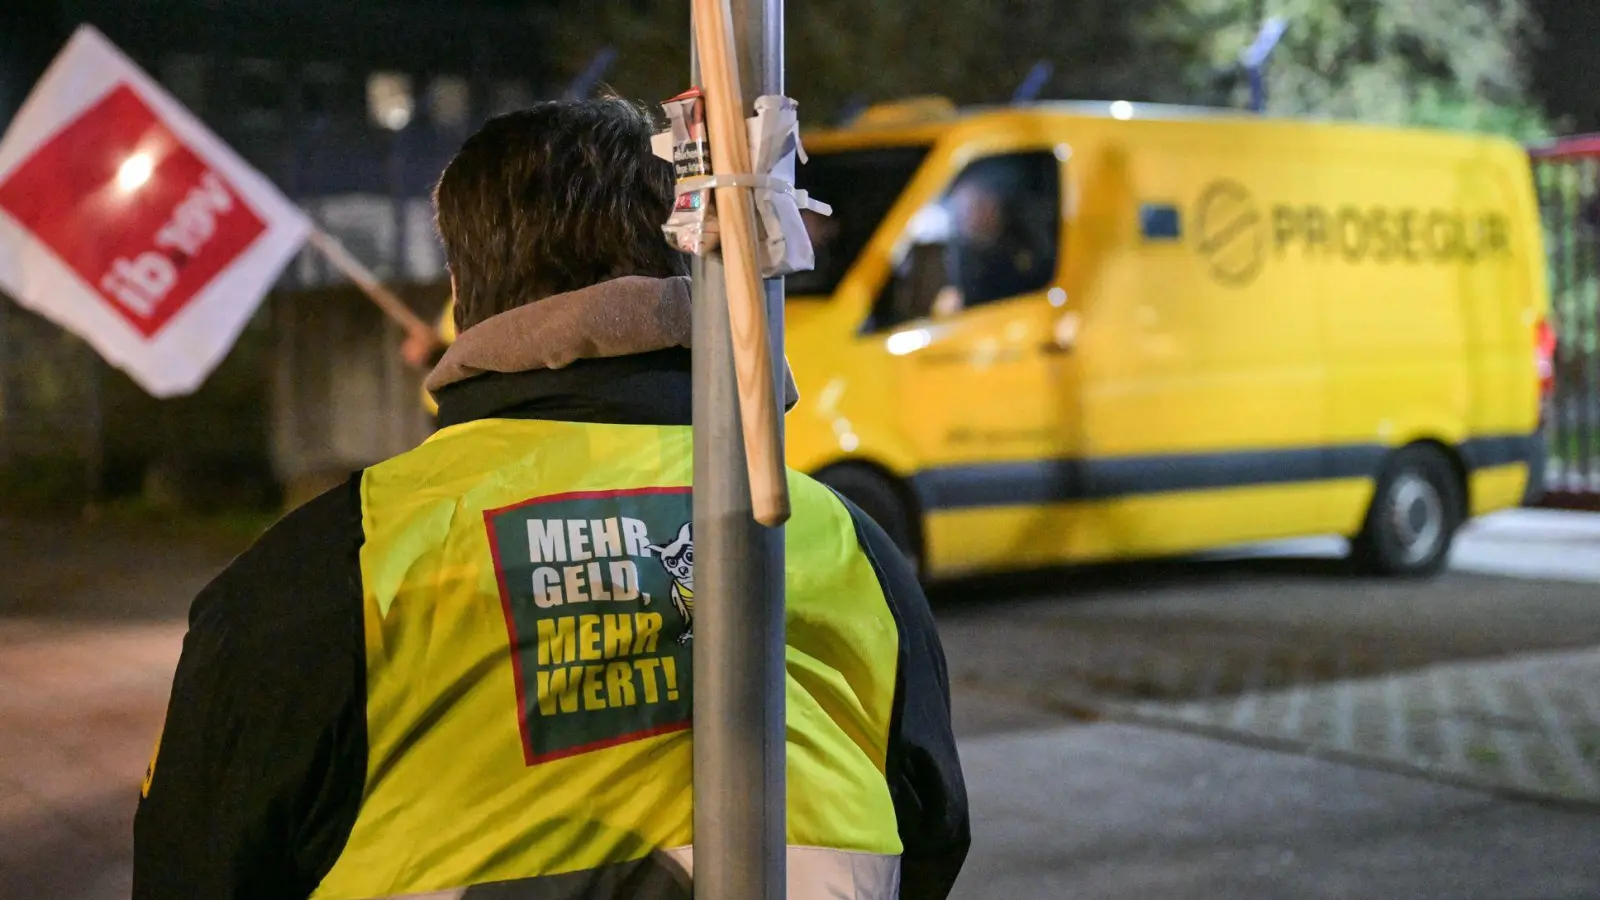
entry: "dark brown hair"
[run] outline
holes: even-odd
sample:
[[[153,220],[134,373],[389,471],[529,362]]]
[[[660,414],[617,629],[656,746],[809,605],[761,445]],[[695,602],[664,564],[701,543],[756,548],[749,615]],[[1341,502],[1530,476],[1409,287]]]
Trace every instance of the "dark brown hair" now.
[[[497,314],[557,294],[628,275],[663,277],[685,272],[684,260],[667,242],[660,228],[672,211],[674,179],[671,165],[651,153],[652,123],[644,110],[615,97],[594,100],[546,102],[492,119],[467,140],[443,172],[434,194],[438,227],[456,287],[455,323],[461,331]]]

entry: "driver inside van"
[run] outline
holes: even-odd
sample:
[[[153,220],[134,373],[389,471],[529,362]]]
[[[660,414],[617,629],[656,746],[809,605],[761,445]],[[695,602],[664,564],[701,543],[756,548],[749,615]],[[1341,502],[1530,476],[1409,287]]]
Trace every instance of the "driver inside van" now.
[[[953,187],[946,202],[954,224],[952,238],[947,248],[947,264],[950,284],[955,288],[954,297],[941,296],[936,306],[936,314],[946,315],[961,309],[1022,294],[1038,287],[1049,275],[1040,271],[1052,256],[1038,251],[1014,202],[1006,195],[1016,193],[988,179],[974,177],[962,180]],[[957,303],[957,309],[942,308],[952,303]]]

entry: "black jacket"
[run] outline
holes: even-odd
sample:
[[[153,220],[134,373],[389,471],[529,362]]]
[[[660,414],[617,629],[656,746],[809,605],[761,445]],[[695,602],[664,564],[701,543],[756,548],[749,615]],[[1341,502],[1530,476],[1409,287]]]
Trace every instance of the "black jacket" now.
[[[359,552],[363,541],[358,475],[286,516],[206,587],[194,601],[148,796],[141,800],[135,822],[134,897],[138,900],[303,900],[314,890],[339,857],[359,811],[366,775],[365,668]],[[941,900],[948,895],[970,845],[967,799],[951,727],[945,660],[929,607],[911,569],[879,527],[847,501],[862,546],[872,560],[899,629],[900,653],[887,771],[903,844],[902,898]],[[690,415],[689,351],[669,350],[616,359],[583,361],[561,370],[479,376],[439,392],[441,426],[490,417],[657,425],[688,424]]]

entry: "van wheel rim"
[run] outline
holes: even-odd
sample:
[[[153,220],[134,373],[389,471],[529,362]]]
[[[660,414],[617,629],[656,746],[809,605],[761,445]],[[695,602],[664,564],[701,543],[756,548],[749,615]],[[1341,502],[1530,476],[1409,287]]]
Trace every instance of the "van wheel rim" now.
[[[1415,473],[1407,472],[1400,475],[1393,484],[1391,495],[1391,523],[1402,561],[1405,565],[1415,565],[1426,561],[1437,551],[1444,534],[1444,503],[1439,491],[1430,481]]]

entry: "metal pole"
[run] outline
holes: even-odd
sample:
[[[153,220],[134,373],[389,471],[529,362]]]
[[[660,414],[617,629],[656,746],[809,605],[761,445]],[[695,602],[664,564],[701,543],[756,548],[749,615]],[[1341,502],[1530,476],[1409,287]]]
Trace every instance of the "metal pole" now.
[[[1255,113],[1265,113],[1267,101],[1264,67],[1272,53],[1284,35],[1288,24],[1286,17],[1274,16],[1264,21],[1254,42],[1240,54],[1240,63],[1248,74],[1251,93],[1250,105]]]
[[[723,266],[719,258],[696,258],[693,265],[694,299],[693,331],[694,521],[697,602],[694,668],[694,823],[695,841],[694,896],[699,900],[783,900],[786,884],[784,548],[782,529],[767,529],[754,522],[742,438]],[[731,7],[746,98],[783,91],[782,0],[733,0]],[[780,278],[765,283],[774,361],[782,361],[784,282]],[[781,398],[782,372],[778,370],[772,388]],[[691,81],[699,82],[698,63],[691,58]]]

